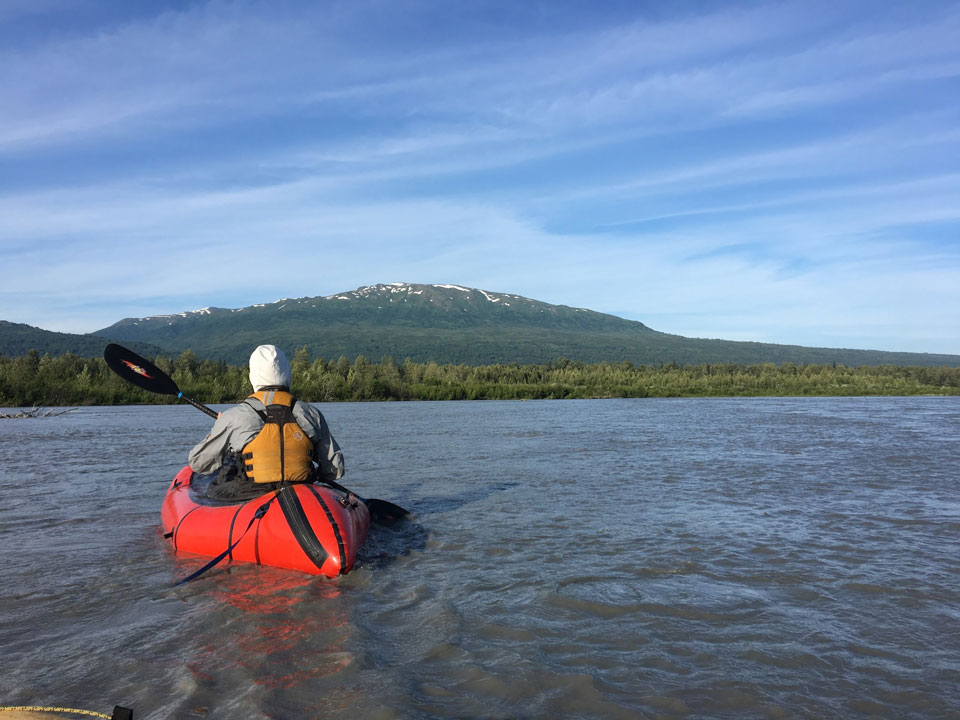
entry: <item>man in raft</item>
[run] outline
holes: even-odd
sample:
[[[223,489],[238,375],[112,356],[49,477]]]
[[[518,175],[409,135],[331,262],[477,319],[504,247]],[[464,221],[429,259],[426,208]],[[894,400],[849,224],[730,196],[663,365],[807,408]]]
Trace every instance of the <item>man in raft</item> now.
[[[280,482],[300,482],[329,479],[336,480],[344,475],[344,458],[320,411],[311,405],[297,401],[290,393],[291,367],[283,351],[273,345],[260,345],[250,356],[248,376],[255,392],[240,404],[220,414],[208,435],[190,451],[188,461],[195,474],[219,472],[206,491],[209,498],[224,500],[247,500],[276,488]]]

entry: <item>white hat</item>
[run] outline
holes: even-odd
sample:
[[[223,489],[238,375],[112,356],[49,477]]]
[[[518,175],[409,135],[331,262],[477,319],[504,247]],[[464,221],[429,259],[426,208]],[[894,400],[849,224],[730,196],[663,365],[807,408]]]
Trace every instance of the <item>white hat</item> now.
[[[291,383],[291,370],[289,362],[282,350],[273,345],[261,345],[254,350],[250,357],[249,364],[249,378],[255,392],[265,387],[289,387]]]

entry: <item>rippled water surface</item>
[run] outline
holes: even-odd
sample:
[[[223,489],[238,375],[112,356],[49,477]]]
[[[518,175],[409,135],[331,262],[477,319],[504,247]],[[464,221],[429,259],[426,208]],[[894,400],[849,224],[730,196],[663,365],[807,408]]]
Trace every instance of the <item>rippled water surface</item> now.
[[[219,569],[180,589],[171,584],[202,562],[172,555],[158,528],[163,489],[211,421],[188,407],[83,408],[59,417],[0,421],[0,567],[2,571],[0,704],[53,704],[102,710],[120,704],[135,708],[137,718],[960,718],[960,402],[957,398],[735,399],[361,404],[321,405],[347,458],[349,488],[415,509],[416,520],[398,528],[373,530],[358,570],[335,581],[247,565]]]

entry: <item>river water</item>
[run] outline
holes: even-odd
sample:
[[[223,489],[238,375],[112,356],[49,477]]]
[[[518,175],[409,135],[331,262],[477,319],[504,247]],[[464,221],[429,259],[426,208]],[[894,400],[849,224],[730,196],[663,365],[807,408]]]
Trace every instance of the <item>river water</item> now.
[[[374,527],[358,569],[336,581],[254,566],[228,566],[176,590],[171,584],[203,562],[173,555],[159,530],[159,507],[166,485],[211,421],[187,406],[82,408],[58,417],[0,421],[0,565],[3,587],[0,603],[0,704],[56,705],[100,710],[126,704],[142,718],[960,718],[960,398],[796,398],[341,404],[320,405],[345,453],[348,471],[343,482],[363,496],[388,499],[415,511],[415,520],[391,529]]]

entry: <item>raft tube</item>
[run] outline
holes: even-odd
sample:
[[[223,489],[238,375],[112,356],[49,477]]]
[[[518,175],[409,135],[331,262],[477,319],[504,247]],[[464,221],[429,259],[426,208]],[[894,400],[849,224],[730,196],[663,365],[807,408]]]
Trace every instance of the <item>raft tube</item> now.
[[[319,484],[303,483],[290,485],[247,501],[223,502],[206,499],[205,489],[212,476],[197,476],[188,465],[178,473],[169,486],[162,507],[162,526],[175,551],[215,558],[237,542],[228,556],[228,561],[253,563],[332,577],[347,573],[353,568],[357,553],[369,532],[370,514],[365,504],[355,496]],[[266,505],[261,517],[254,516]]]

